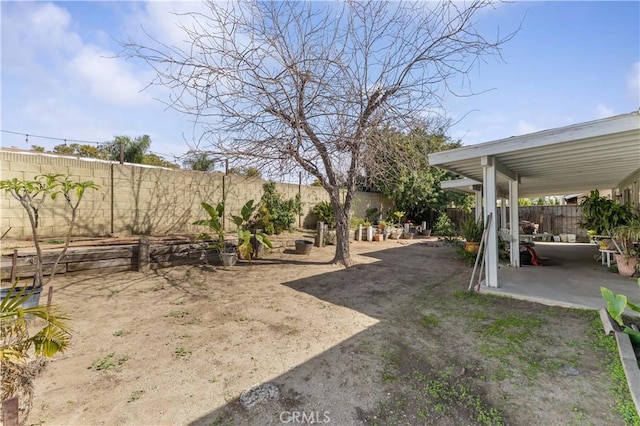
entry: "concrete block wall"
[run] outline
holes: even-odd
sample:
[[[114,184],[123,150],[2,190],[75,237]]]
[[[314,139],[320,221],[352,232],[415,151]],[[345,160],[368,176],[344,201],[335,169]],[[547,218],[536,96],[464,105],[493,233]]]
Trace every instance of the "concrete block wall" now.
[[[101,189],[86,191],[77,213],[74,235],[100,235],[106,231],[103,222],[104,215],[110,211],[110,195],[109,163],[92,161],[37,153],[23,152],[0,151],[0,180],[16,178],[22,180],[35,180],[36,175],[55,173],[70,175],[72,180],[83,181],[93,181]],[[7,237],[23,238],[31,236],[31,229],[27,213],[20,203],[9,195],[3,192],[0,196],[0,229],[3,234],[8,230]],[[46,199],[39,213],[39,232],[42,237],[64,237],[71,212],[62,196],[55,199]]]
[[[36,175],[50,173],[70,174],[72,179],[80,181],[91,180],[99,186],[98,191],[88,190],[78,210],[74,236],[90,236],[147,234],[155,235],[202,232],[203,228],[190,224],[195,220],[207,218],[206,213],[199,204],[204,201],[214,205],[226,198],[225,218],[232,214],[238,214],[245,202],[251,199],[258,203],[263,193],[263,180],[243,176],[182,170],[174,170],[151,166],[117,163],[106,161],[4,149],[0,149],[0,179],[33,179]],[[8,231],[7,238],[22,239],[31,237],[31,229],[26,212],[19,202],[3,191],[0,195],[0,233]],[[39,233],[42,238],[59,238],[65,235],[70,213],[63,198],[59,197],[55,200],[47,199],[40,215]],[[277,183],[276,188],[287,200],[300,192],[303,213],[296,225],[301,226],[314,205],[322,201],[330,201],[324,188],[291,184]],[[392,203],[380,194],[357,193],[353,214],[362,218],[367,208],[375,207],[382,211],[388,211]],[[230,230],[235,227],[230,220],[226,219],[226,228]]]

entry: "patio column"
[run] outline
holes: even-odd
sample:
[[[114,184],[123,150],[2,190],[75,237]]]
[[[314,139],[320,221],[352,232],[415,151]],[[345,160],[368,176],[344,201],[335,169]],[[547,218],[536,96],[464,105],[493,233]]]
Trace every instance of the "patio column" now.
[[[475,220],[477,221],[483,218],[482,193],[482,191],[474,191],[475,193]]]
[[[507,221],[506,202],[506,198],[500,198],[501,202],[501,211],[500,209],[501,214],[500,218],[501,218],[500,222],[499,229],[503,228],[507,229]]]
[[[520,267],[519,244],[519,205],[518,201],[519,195],[519,176],[514,180],[509,182],[509,195],[510,217],[510,263],[512,267]]]
[[[485,214],[484,220],[486,221],[486,217],[492,215],[492,224],[487,235],[485,258],[485,285],[489,287],[498,287],[498,241],[497,237],[498,233],[497,220],[497,181],[496,164],[492,156],[485,156],[481,158],[481,164],[483,167],[483,187]]]

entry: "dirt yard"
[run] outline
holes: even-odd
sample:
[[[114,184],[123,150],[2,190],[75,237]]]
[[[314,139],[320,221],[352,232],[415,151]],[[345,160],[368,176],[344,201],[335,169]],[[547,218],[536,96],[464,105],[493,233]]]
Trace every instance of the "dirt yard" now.
[[[366,424],[412,424],[613,425],[624,423],[612,410],[611,382],[602,365],[603,352],[594,346],[591,328],[595,313],[552,308],[514,300],[465,294],[471,268],[457,259],[454,248],[423,239],[379,242],[352,242],[358,265],[346,270],[329,264],[334,247],[314,248],[309,256],[280,250],[252,263],[242,262],[229,269],[187,265],[144,274],[133,272],[102,275],[59,276],[54,283],[54,302],[64,308],[73,319],[73,348],[52,361],[36,379],[36,395],[29,423],[49,425],[230,425],[324,423],[339,425]],[[261,383],[260,389],[240,394]]]

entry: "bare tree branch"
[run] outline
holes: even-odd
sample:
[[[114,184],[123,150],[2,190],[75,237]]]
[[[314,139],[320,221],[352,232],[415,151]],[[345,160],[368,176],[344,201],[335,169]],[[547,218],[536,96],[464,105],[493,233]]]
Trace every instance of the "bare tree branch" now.
[[[123,56],[143,59],[155,70],[156,78],[152,83],[170,89],[167,106],[194,116],[203,126],[203,137],[208,139],[214,151],[233,159],[248,161],[266,171],[301,168],[320,181],[329,194],[337,218],[338,234],[335,262],[347,265],[351,262],[348,247],[349,213],[358,178],[366,170],[380,176],[394,171],[370,164],[385,158],[384,145],[375,140],[376,130],[384,128],[410,128],[414,119],[428,120],[428,112],[441,107],[443,95],[454,92],[450,86],[451,80],[463,78],[487,56],[499,55],[499,49],[513,34],[490,40],[477,31],[475,19],[480,11],[492,5],[489,0],[477,0],[466,2],[366,2],[348,1],[341,3],[290,2],[248,2],[226,3],[207,1],[207,13],[180,14],[181,27],[188,42],[188,48],[167,45],[151,38],[144,43],[130,41],[124,44]]]

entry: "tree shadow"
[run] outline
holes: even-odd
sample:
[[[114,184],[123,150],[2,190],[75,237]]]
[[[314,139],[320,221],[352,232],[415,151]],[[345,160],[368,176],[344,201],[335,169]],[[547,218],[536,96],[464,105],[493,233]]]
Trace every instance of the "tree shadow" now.
[[[364,325],[356,333],[332,346],[320,349],[319,353],[302,363],[294,366],[276,377],[264,380],[277,386],[280,392],[279,398],[265,400],[250,410],[243,408],[239,397],[234,397],[221,406],[193,421],[189,425],[232,424],[272,424],[296,422],[289,417],[295,413],[317,416],[313,420],[317,423],[328,418],[331,424],[351,424],[367,422],[372,419],[380,402],[389,398],[383,375],[386,362],[401,353],[412,359],[422,356],[412,342],[424,342],[424,328],[420,323],[422,314],[415,301],[429,294],[430,289],[444,285],[461,272],[461,264],[452,260],[454,250],[416,243],[362,254],[371,262],[281,284],[335,306],[349,308]],[[269,346],[277,346],[279,342],[264,342]],[[324,312],[309,311],[310,317]],[[313,347],[315,342],[299,342]],[[268,356],[257,352],[253,357]]]

